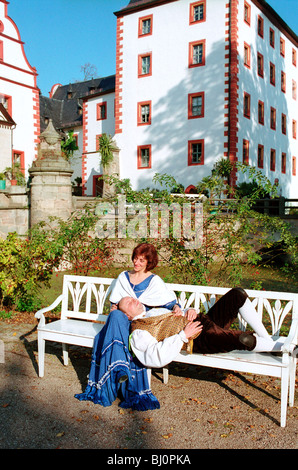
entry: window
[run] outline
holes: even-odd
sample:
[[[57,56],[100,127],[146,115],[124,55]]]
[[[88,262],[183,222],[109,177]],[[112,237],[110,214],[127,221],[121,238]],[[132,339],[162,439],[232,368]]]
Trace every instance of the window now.
[[[206,20],[206,0],[201,0],[190,4],[190,24],[192,24],[202,22]]]
[[[282,71],[281,72],[281,91],[285,93],[286,91],[286,73]]]
[[[281,125],[282,129],[281,129],[283,134],[286,134],[286,115],[282,113],[281,121]]]
[[[3,41],[0,41],[0,61],[3,61]]]
[[[264,166],[264,146],[262,145],[258,145],[258,168],[263,168]]]
[[[275,85],[275,65],[270,62],[270,82],[274,87]]]
[[[204,117],[204,92],[200,92],[200,93],[189,94],[188,97],[188,119],[200,118]]]
[[[275,46],[275,33],[273,29],[271,28],[270,27],[269,34],[269,38],[270,46],[274,48]]]
[[[251,55],[250,46],[246,43],[244,43],[244,65],[249,68],[250,68],[250,64],[251,58],[250,60]]]
[[[10,115],[11,117],[12,115],[12,98],[11,96],[5,95],[0,93],[0,102],[5,108]]]
[[[295,80],[292,80],[292,97],[295,101],[297,97],[297,85]]]
[[[12,151],[12,166],[17,165],[22,173],[25,174],[25,164],[24,153],[23,151],[13,150]]]
[[[250,118],[250,95],[248,93],[244,92],[244,115],[246,118]]]
[[[196,165],[203,165],[204,163],[204,140],[195,140],[193,141],[189,141],[188,144],[188,164],[189,166]]]
[[[270,152],[270,169],[271,171],[275,171],[276,159],[276,153],[275,149],[271,149]]]
[[[245,0],[244,5],[244,20],[249,26],[251,22],[251,7]]]
[[[258,75],[263,78],[264,76],[264,59],[262,54],[260,53],[258,53],[257,56],[257,63],[258,71]]]
[[[97,106],[97,120],[103,120],[107,118],[107,103],[105,102],[101,103],[98,103]]]
[[[151,123],[151,101],[146,101],[148,102],[142,102],[138,103],[138,107],[137,120],[138,118],[137,124],[140,125],[150,125]]]
[[[145,17],[139,18],[139,22],[138,37],[140,37],[147,36],[152,34],[153,20],[153,15],[150,15]]]
[[[292,63],[295,67],[296,65],[296,51],[293,47],[292,52]]]
[[[281,54],[284,58],[285,56],[285,40],[282,38],[280,38],[280,56]]]
[[[99,134],[95,136],[95,147],[97,152],[99,151],[100,147],[100,142],[99,140],[102,135],[103,134]]]
[[[248,165],[249,165],[249,141],[245,139],[243,139],[243,156],[242,158],[243,164]]]
[[[274,130],[276,130],[276,109],[272,107],[270,109],[270,128]]]
[[[147,169],[151,168],[151,145],[147,145],[143,146],[138,146],[137,152],[138,162],[137,160],[137,165],[138,169]]]
[[[264,21],[262,17],[258,16],[258,20],[257,24],[258,30],[258,35],[263,38],[264,36]]]
[[[295,176],[296,176],[296,158],[294,155],[292,158],[292,175]]]
[[[264,124],[264,102],[260,101],[258,103],[258,120],[259,124],[265,125]]]
[[[294,120],[292,122],[292,136],[295,140],[297,137],[297,122],[298,121]]]
[[[145,54],[139,55],[138,60],[138,76],[141,77],[148,76],[152,75],[152,53],[149,53]]]
[[[282,153],[281,165],[281,169],[282,173],[284,173],[285,175],[286,171],[286,153]]]
[[[199,41],[193,42],[189,44],[189,67],[193,67],[204,66],[205,64],[205,40],[203,40]]]

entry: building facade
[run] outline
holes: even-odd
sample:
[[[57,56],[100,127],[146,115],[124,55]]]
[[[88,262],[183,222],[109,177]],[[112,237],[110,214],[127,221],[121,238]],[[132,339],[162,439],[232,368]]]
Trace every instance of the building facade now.
[[[14,123],[11,129],[9,157],[6,148],[4,156],[4,149],[0,147],[0,171],[2,171],[7,167],[12,167],[14,163],[18,163],[25,176],[28,176],[28,170],[37,155],[37,145],[39,141],[40,129],[39,96],[39,90],[36,84],[37,73],[35,68],[30,65],[26,57],[24,49],[24,44],[21,40],[19,30],[11,18],[7,15],[8,2],[5,0],[0,0],[0,101],[10,116]],[[0,128],[0,133],[8,132],[6,129]]]
[[[116,13],[117,19],[117,43],[115,109],[115,125],[116,141],[120,151],[120,178],[130,178],[135,189],[152,185],[152,177],[156,172],[171,174],[188,190],[210,173],[215,161],[224,156],[231,160],[247,163],[261,170],[272,182],[279,181],[283,197],[298,198],[296,163],[298,152],[296,131],[297,123],[297,36],[264,0],[131,0],[127,7]],[[233,183],[238,184],[244,177],[235,172],[232,176]]]

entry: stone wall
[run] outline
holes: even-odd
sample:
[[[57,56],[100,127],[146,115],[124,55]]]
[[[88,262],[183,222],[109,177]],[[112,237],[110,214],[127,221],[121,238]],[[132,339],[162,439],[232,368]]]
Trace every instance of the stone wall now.
[[[27,188],[20,186],[9,186],[4,190],[0,190],[0,238],[6,238],[9,232],[15,232],[21,236],[25,235],[29,228],[29,196]]]

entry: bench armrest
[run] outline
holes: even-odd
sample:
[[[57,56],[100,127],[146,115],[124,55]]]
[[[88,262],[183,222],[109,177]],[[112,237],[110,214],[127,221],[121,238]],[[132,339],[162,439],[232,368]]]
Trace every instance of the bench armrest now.
[[[63,300],[64,296],[64,294],[61,294],[51,305],[42,309],[36,312],[35,317],[36,318],[40,320],[39,325],[41,327],[45,325],[45,320],[44,313],[45,313],[52,310]]]
[[[295,348],[297,345],[297,339],[298,325],[298,321],[296,320],[294,321],[293,321],[287,338],[286,339],[282,348],[282,352],[287,353],[292,353]]]

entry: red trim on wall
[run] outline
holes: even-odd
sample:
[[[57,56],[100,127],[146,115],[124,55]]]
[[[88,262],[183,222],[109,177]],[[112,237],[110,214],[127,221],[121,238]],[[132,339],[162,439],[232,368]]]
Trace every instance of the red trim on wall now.
[[[40,105],[39,90],[33,90],[33,107],[34,111],[33,113],[34,137],[35,135],[34,142],[35,146],[34,151],[34,156],[36,160],[38,156],[38,145],[40,142],[39,135],[40,137]]]
[[[82,163],[82,195],[84,196],[86,195],[87,169],[87,157],[86,152],[87,154],[88,134],[88,113],[87,106],[88,108],[88,103],[87,101],[83,101],[83,142]]]
[[[225,91],[226,95],[225,100],[225,106],[226,112],[224,125],[226,129],[224,134],[227,139],[224,145],[225,150],[224,155],[226,157],[233,163],[237,163],[238,145],[238,126],[239,84],[238,86],[239,76],[238,29],[238,14],[239,0],[230,0],[226,5],[227,12],[226,15],[226,24],[225,47],[226,53],[225,57],[226,61],[225,68],[226,68],[225,77]],[[231,186],[235,186],[237,181],[237,174],[235,166],[230,175],[230,182]]]
[[[122,44],[123,38],[123,17],[118,17],[117,20],[116,46],[116,72],[115,95],[115,134],[119,134],[122,133],[122,94],[123,72],[123,42]]]

